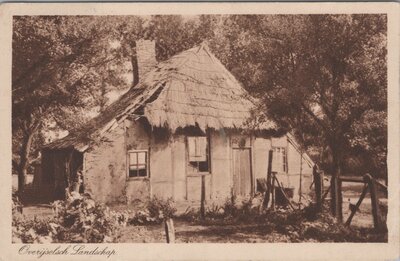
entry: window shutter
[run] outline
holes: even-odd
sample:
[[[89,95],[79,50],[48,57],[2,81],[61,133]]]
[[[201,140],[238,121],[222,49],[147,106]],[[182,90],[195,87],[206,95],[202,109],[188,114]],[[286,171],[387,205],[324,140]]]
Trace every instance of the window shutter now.
[[[207,159],[206,151],[207,149],[207,138],[205,137],[196,137],[196,151],[197,161],[202,162],[206,161]]]
[[[192,162],[202,162],[207,160],[207,155],[206,151],[207,147],[207,138],[205,137],[188,137],[188,141],[189,161]]]
[[[196,141],[195,137],[188,137],[188,145],[189,157],[189,161],[191,162],[196,161]]]

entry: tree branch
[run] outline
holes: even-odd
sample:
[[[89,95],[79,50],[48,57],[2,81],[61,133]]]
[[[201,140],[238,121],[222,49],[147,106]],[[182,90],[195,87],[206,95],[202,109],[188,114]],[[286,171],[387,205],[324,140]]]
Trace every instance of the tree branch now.
[[[39,154],[36,158],[29,160],[29,165],[30,165],[36,162],[37,160],[38,162],[41,158],[41,155]]]
[[[326,131],[330,130],[329,129],[322,120],[317,117],[304,103],[301,103],[301,106],[306,113],[321,127]]]

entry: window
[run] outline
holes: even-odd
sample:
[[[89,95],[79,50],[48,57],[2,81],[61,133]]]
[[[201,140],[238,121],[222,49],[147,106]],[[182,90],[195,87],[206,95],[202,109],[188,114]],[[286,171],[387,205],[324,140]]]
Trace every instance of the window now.
[[[208,138],[203,136],[200,136],[196,137],[188,137],[188,145],[189,163],[190,167],[192,167],[194,172],[210,172]]]
[[[146,151],[129,151],[128,154],[129,173],[129,177],[147,177],[148,175],[148,152]]]
[[[276,172],[285,172],[285,174],[288,170],[287,165],[287,157],[286,148],[284,147],[273,147],[273,159],[272,170]]]

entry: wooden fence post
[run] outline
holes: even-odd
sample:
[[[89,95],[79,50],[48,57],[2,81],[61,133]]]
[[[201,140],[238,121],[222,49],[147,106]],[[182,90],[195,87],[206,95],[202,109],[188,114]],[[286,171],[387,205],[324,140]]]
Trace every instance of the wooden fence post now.
[[[338,207],[338,213],[337,215],[339,222],[343,222],[343,203],[342,186],[342,182],[339,178],[337,179],[338,185],[338,202],[339,206]]]
[[[367,174],[363,177],[368,184],[370,191],[371,199],[372,213],[373,217],[374,227],[377,231],[383,230],[383,225],[381,220],[380,219],[381,215],[380,214],[379,202],[374,178],[369,174]]]
[[[164,221],[164,222],[166,237],[167,244],[168,243],[175,243],[175,232],[173,220],[172,218],[169,218]]]
[[[349,226],[356,212],[359,208],[368,190],[368,184],[365,184],[364,188],[361,195],[354,208],[354,209],[351,210],[351,213],[347,220],[345,224],[348,226]]]
[[[205,219],[205,177],[203,174],[201,177],[201,204],[200,209],[201,219]]]
[[[272,197],[271,198],[271,206],[272,210],[275,210],[275,206],[276,202],[275,197],[275,187],[276,173],[274,172],[270,173],[272,174],[272,178],[271,193]]]
[[[268,206],[269,201],[270,197],[271,189],[271,178],[272,166],[273,150],[269,150],[268,162],[267,177],[267,182],[266,180],[267,185],[267,189],[265,193],[263,204],[266,209]]]

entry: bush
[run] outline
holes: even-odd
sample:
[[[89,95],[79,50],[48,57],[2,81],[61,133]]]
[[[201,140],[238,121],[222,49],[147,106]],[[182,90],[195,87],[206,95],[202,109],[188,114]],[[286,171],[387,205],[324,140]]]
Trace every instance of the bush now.
[[[13,215],[13,242],[32,243],[68,242],[69,243],[93,243],[114,242],[118,226],[124,223],[126,218],[125,215],[116,215],[102,205],[95,202],[88,196],[83,196],[77,193],[72,193],[71,197],[65,201],[56,201],[53,205],[55,212],[55,217],[48,219],[40,219],[36,217],[32,220],[23,220],[21,216],[17,215]]]
[[[131,225],[138,225],[155,224],[160,223],[160,220],[153,217],[152,218],[148,210],[138,210],[133,217],[128,220],[128,224]]]
[[[150,217],[154,218],[158,221],[162,221],[173,217],[175,214],[177,210],[175,206],[174,202],[172,198],[165,200],[155,197],[149,201],[147,205],[147,209],[150,215]]]
[[[50,219],[40,219],[36,217],[31,220],[23,220],[20,215],[16,217],[13,217],[12,226],[12,243],[49,243],[53,242],[52,237],[55,231],[53,229],[54,220]]]
[[[134,215],[132,211],[130,210],[126,210],[122,212],[116,211],[110,211],[110,214],[113,219],[114,219],[117,225],[124,227],[129,224],[130,220],[131,220],[133,215]]]
[[[207,218],[216,219],[223,217],[225,214],[224,208],[222,206],[212,203],[214,204],[212,204],[206,208],[206,216]]]
[[[146,203],[146,209],[137,211],[133,217],[129,219],[128,223],[132,225],[158,224],[167,219],[172,218],[175,214],[177,210],[175,206],[174,201],[170,198],[166,200],[154,197]]]
[[[224,206],[223,204],[224,215],[226,216],[230,216],[232,217],[236,215],[238,209],[236,201],[236,196],[232,193],[231,192],[231,197],[226,200]]]
[[[83,196],[77,193],[74,193],[67,201],[58,201],[54,203],[54,206],[56,214],[56,218],[60,227],[57,240],[62,242],[85,243],[92,243],[113,242],[114,235],[119,223],[118,217],[114,215],[103,205],[97,203],[88,196]]]
[[[243,199],[241,202],[237,202],[236,196],[232,195],[229,199],[228,198],[223,206],[223,211],[225,219],[226,218],[234,219],[240,221],[247,221],[261,217],[262,215],[259,210],[260,199],[257,197],[251,197]]]
[[[185,211],[185,212],[179,215],[179,218],[186,221],[192,222],[194,221],[198,221],[200,218],[200,210],[197,208],[192,207],[188,207]]]
[[[13,193],[12,196],[12,215],[15,216],[13,215],[18,215],[22,213],[22,207],[23,207],[19,199],[19,198],[16,193]]]

